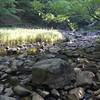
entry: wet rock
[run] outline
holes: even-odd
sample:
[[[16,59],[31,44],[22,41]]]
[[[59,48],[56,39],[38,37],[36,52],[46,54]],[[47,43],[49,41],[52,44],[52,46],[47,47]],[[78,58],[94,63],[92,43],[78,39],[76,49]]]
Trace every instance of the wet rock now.
[[[44,60],[38,62],[33,66],[32,73],[32,80],[33,84],[46,84],[52,86],[50,87],[58,88],[62,87],[66,84],[70,84],[73,71],[70,66],[67,62],[59,58],[54,58],[50,59]]]
[[[73,94],[77,96],[76,97],[79,99],[82,99],[83,98],[85,93],[83,88],[79,87],[80,88],[76,88],[69,91],[69,94]]]
[[[15,98],[6,96],[0,95],[0,100],[17,100]]]
[[[78,73],[77,74],[77,80],[76,78],[77,84],[82,85],[89,85],[93,84],[93,78],[95,77],[94,73],[93,73],[89,71],[82,71]]]

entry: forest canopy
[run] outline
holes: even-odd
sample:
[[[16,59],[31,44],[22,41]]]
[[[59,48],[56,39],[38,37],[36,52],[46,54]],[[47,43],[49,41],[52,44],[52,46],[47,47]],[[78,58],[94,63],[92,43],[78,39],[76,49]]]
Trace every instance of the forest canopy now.
[[[66,27],[66,26],[70,28],[71,29],[75,29],[82,26],[88,25],[94,22],[100,21],[100,0],[0,0],[0,24],[5,25],[6,22],[6,25],[11,25],[19,23],[30,23],[34,25],[34,24],[45,25],[56,28],[56,27],[61,26]],[[14,21],[11,20],[13,19]]]

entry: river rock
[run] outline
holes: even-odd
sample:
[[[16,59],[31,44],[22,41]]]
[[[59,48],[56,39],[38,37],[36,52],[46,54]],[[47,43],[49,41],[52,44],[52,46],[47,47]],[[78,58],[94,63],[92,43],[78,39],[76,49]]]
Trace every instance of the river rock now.
[[[93,93],[96,99],[96,100],[100,100],[100,89],[96,90],[98,91],[94,91],[94,93]]]
[[[4,92],[5,92],[5,96],[11,96],[13,93],[12,88],[6,88]]]
[[[100,85],[100,72],[97,72],[96,75],[99,82]]]
[[[56,96],[60,96],[59,92],[55,89],[52,89],[51,91],[51,95],[52,94]]]
[[[80,88],[76,88],[69,91],[70,95],[71,94],[77,95],[75,96],[79,99],[82,99],[85,93],[83,88],[79,87]]]
[[[40,95],[34,92],[33,95],[32,100],[44,100]]]
[[[0,94],[1,94],[4,88],[4,85],[0,84]]]
[[[0,100],[16,100],[16,99],[11,97],[0,95]]]
[[[45,91],[38,89],[35,91],[39,92],[37,93],[43,97],[47,96],[48,94],[49,96],[49,92],[47,91]]]
[[[13,55],[18,53],[18,52],[17,48],[12,48],[6,47],[7,56],[8,55]]]
[[[31,97],[32,96],[27,96],[19,98],[16,100],[32,100]]]
[[[94,80],[93,82],[93,79],[95,76],[93,72],[89,71],[79,71],[79,73],[77,73],[77,79],[76,80],[78,85],[89,85],[93,84]]]
[[[55,58],[55,55],[53,54],[42,54],[36,57],[38,61],[39,60],[43,60],[53,58]]]
[[[33,66],[32,73],[32,80],[33,84],[46,84],[52,87],[57,88],[64,87],[62,86],[66,85],[70,84],[72,77],[71,79],[73,71],[74,70],[72,70],[70,65],[65,61],[59,58],[51,58],[53,59],[48,59],[39,61]]]
[[[79,100],[75,94],[70,94],[66,96],[68,97],[64,100]]]
[[[13,90],[16,95],[20,96],[24,96],[28,95],[32,93],[31,91],[19,85],[18,85],[14,87],[13,86]]]
[[[49,48],[49,52],[54,53],[58,53],[61,49],[61,48],[57,46],[53,46]]]

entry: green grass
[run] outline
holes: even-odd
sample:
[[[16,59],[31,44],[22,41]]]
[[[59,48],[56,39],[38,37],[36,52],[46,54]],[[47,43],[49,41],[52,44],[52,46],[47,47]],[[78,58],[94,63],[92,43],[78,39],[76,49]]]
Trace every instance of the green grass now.
[[[4,44],[7,45],[12,46],[25,43],[31,43],[39,41],[43,41],[49,43],[53,43],[59,40],[63,39],[63,37],[61,33],[57,30],[49,29],[31,29],[17,28],[1,28],[0,31],[0,44]]]

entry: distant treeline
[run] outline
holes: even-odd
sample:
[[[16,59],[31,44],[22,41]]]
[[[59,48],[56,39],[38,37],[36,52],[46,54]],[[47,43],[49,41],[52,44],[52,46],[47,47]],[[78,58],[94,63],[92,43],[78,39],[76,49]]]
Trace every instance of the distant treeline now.
[[[100,0],[0,0],[0,25],[3,26],[26,25],[26,23],[34,25],[39,26],[58,28],[67,28],[67,27],[73,30],[73,29],[77,29],[77,28],[92,24],[92,23],[100,21]]]

